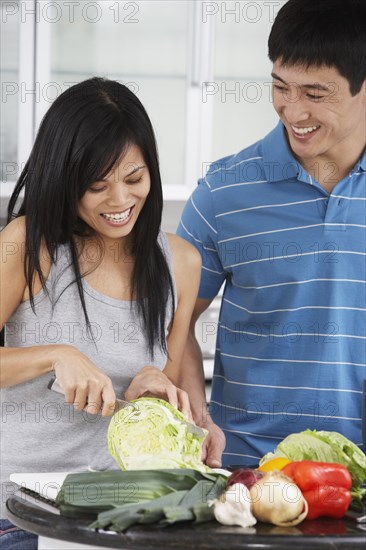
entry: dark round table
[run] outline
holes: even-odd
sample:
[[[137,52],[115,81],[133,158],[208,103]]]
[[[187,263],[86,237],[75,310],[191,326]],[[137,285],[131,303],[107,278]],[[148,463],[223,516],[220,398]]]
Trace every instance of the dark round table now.
[[[7,500],[8,518],[17,526],[42,536],[81,544],[112,548],[140,550],[171,550],[210,549],[214,550],[259,549],[284,550],[288,548],[292,550],[345,549],[354,550],[359,548],[366,549],[366,524],[361,525],[349,519],[336,520],[324,519],[303,522],[296,527],[284,528],[260,523],[251,528],[229,527],[210,522],[195,525],[191,523],[182,523],[164,529],[145,526],[131,528],[124,534],[101,530],[97,531],[89,528],[90,520],[73,520],[42,509],[18,496],[13,496]]]

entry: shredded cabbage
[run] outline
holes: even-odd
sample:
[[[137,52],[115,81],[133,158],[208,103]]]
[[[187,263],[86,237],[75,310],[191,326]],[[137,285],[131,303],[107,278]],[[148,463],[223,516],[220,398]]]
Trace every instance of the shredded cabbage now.
[[[116,413],[111,420],[108,432],[108,444],[110,453],[123,470],[192,468],[201,471],[211,471],[201,460],[202,445],[205,437],[200,437],[190,431],[189,424],[182,413],[167,402],[157,398],[149,398],[145,397],[132,401],[138,408],[127,407]]]

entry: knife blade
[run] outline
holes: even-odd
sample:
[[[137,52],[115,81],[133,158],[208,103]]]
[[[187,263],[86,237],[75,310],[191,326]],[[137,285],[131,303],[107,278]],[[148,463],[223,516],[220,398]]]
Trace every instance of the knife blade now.
[[[127,407],[132,407],[135,411],[139,411],[138,406],[133,403],[117,398],[116,397],[115,404],[114,413],[115,413]],[[58,382],[57,378],[53,377],[48,384],[47,388],[58,393],[63,394],[65,394],[64,393],[61,387]]]

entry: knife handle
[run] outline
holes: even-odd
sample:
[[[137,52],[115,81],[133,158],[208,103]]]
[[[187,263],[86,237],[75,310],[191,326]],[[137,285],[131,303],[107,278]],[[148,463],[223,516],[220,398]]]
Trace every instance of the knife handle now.
[[[115,407],[114,411],[117,412],[122,409],[127,407],[131,407],[135,412],[135,415],[140,413],[140,411],[138,407],[135,403],[130,402],[116,398],[115,403]],[[54,377],[52,377],[47,386],[48,389],[56,392],[62,394],[64,393],[55,375]],[[136,421],[138,420],[133,420]]]
[[[49,382],[47,386],[47,388],[58,393],[64,394],[62,393],[64,393],[59,384],[55,375]]]

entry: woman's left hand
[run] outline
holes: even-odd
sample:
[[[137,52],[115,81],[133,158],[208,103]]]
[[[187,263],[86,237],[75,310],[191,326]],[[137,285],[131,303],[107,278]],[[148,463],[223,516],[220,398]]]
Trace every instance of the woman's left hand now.
[[[164,399],[184,414],[188,421],[192,422],[193,420],[188,395],[185,391],[180,389],[173,384],[166,375],[157,368],[152,366],[146,366],[135,376],[127,389],[125,393],[125,399],[131,401],[140,397],[155,397]]]

